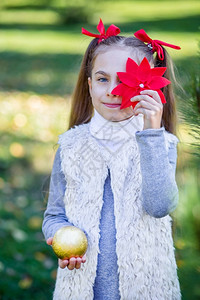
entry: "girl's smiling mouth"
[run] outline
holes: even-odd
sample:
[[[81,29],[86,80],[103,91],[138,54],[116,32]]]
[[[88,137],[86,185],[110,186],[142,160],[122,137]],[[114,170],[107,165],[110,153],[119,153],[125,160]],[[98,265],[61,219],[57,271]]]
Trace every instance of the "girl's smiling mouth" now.
[[[103,103],[104,105],[110,108],[116,108],[121,106],[121,103]]]

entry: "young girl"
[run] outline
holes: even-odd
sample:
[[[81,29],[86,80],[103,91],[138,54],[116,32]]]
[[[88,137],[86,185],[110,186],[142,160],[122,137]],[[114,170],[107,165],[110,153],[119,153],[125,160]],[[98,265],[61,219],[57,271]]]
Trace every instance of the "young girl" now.
[[[133,60],[139,65],[145,57],[152,67],[167,67],[164,77],[169,79],[169,57],[162,45],[170,45],[160,41],[151,40],[144,31],[135,37],[118,36],[120,30],[112,24],[106,33],[101,20],[98,26],[99,35],[92,34],[83,29],[83,33],[94,37],[85,53],[73,99],[69,130],[60,136],[58,150],[56,154],[52,172],[48,205],[44,215],[43,231],[48,244],[52,245],[52,238],[58,229],[69,224],[80,228],[86,233],[88,240],[88,248],[85,256],[68,260],[60,260],[53,300],[118,300],[177,300],[181,298],[176,266],[171,230],[171,219],[169,215],[177,206],[178,198],[178,191],[175,179],[177,138],[173,135],[175,128],[175,105],[171,84],[162,89],[167,102],[163,105],[159,94],[156,90],[145,89],[131,99],[132,103],[137,102],[136,107],[131,106],[121,109],[122,97],[113,93],[113,89],[120,84],[117,72],[125,72],[128,58]]]

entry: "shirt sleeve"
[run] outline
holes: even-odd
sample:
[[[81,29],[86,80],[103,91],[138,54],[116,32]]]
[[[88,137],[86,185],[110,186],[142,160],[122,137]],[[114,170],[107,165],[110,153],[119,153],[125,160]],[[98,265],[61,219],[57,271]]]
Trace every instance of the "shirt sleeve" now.
[[[140,152],[140,156],[142,179],[142,193],[143,209],[150,215],[157,218],[163,217],[172,212],[176,208],[179,197],[178,190],[175,178],[177,155],[177,145],[178,139],[174,135],[167,133],[163,127],[159,129],[147,129],[136,133],[136,140],[137,140]]]
[[[65,192],[66,186],[66,181],[63,173],[61,169],[60,150],[58,147],[55,157],[52,171],[50,181],[49,193],[48,198],[48,202],[47,207],[44,214],[44,218],[42,226],[42,230],[46,240],[50,237],[53,237],[56,231],[60,228],[64,226],[71,225],[68,221],[66,216],[64,203],[63,200]]]

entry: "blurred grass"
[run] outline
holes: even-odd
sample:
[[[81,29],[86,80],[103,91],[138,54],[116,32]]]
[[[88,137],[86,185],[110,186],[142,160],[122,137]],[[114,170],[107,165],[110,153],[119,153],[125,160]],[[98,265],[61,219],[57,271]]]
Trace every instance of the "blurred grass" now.
[[[57,1],[44,1],[10,0],[0,2],[0,72],[0,102],[1,106],[0,115],[0,200],[0,299],[7,300],[12,299],[51,299],[56,273],[57,261],[50,248],[45,244],[41,231],[41,224],[46,202],[45,192],[48,188],[48,180],[56,148],[57,136],[66,130],[70,107],[70,96],[74,87],[82,55],[87,46],[90,39],[80,34],[81,26],[94,31],[100,15],[104,22],[113,23],[119,26],[124,34],[130,34],[141,28],[145,28],[150,36],[182,46],[182,51],[170,51],[178,69],[179,80],[184,87],[188,86],[191,75],[198,73],[198,61],[197,57],[200,2],[196,1],[108,1],[90,2],[88,23],[78,24],[64,24],[59,10],[66,2],[61,0]],[[174,219],[174,236],[178,269],[183,297],[183,300],[196,300],[200,298],[200,241],[199,166],[195,165],[190,144],[194,141],[190,134],[192,128],[182,122],[181,114],[179,114],[180,122],[178,134],[180,140],[177,179],[180,192],[180,200],[179,205],[173,215]],[[183,94],[178,90],[179,106],[186,104],[188,94]],[[70,4],[75,6],[84,5],[85,1],[81,0]]]

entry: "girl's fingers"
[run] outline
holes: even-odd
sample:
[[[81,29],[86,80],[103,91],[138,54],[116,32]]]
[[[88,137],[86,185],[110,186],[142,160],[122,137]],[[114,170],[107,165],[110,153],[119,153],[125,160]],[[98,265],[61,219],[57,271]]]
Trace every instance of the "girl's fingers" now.
[[[73,270],[75,268],[76,262],[76,258],[73,257],[69,259],[69,263],[67,267],[68,267],[69,270]]]
[[[144,94],[143,95],[139,95],[132,98],[132,102],[137,101],[139,101],[134,108],[134,114],[137,115],[141,113],[145,116],[145,119],[150,119],[152,120],[151,124],[155,123],[155,121],[160,124],[160,120],[162,116],[163,109],[163,105],[157,92],[155,91],[147,90],[147,91],[140,92]],[[146,94],[148,91],[148,95]],[[150,95],[151,93],[151,97]]]
[[[161,99],[157,91],[149,90],[145,90],[140,92],[140,95],[138,95],[130,99],[131,102],[140,101],[143,99],[152,103],[158,104],[162,105]]]
[[[51,238],[48,238],[46,242],[48,245],[52,245],[53,237],[49,237]]]
[[[65,260],[59,259],[59,267],[63,269],[67,266],[68,266],[69,262],[69,260]]]
[[[140,95],[133,97],[131,100],[131,102],[137,102],[135,101],[141,102],[141,101],[145,102],[150,103],[155,106],[162,107],[163,107],[163,103],[162,105],[161,101],[159,102],[154,99],[156,98],[153,98],[148,95]]]
[[[152,97],[155,101],[161,104],[162,104],[161,99],[157,91],[151,90],[145,90],[143,91],[142,92],[141,90],[140,95],[148,95]]]
[[[134,111],[135,112],[137,108],[141,107],[149,110],[155,111],[155,113],[158,113],[162,111],[163,107],[164,106],[159,105],[155,105],[153,102],[153,104],[144,100],[142,100],[135,106]]]
[[[82,260],[79,256],[76,260],[76,264],[75,267],[76,269],[80,269]]]
[[[145,115],[148,119],[155,116],[156,115],[155,111],[152,111],[148,109],[141,107],[140,107],[136,109],[134,113],[136,117],[138,114],[142,114]]]
[[[155,111],[151,110],[141,107],[140,107],[136,109],[134,113],[136,116],[140,114],[143,114],[144,116],[144,128],[142,129],[146,129],[150,128],[155,129],[159,129],[161,126],[161,120],[162,114],[157,114]]]
[[[151,104],[146,104],[146,103],[142,105],[139,103],[135,106],[134,111],[134,115],[137,115],[141,113],[148,118],[159,118],[159,120],[162,116],[162,108],[154,107],[153,108]]]
[[[82,263],[85,263],[86,261],[86,256],[85,254],[82,258]]]
[[[69,260],[65,259],[59,259],[59,264],[60,268],[64,269],[66,266],[69,270],[73,270],[74,268],[79,269],[80,269],[81,265],[81,264],[86,262],[86,258],[85,254],[82,258],[80,257],[75,258],[75,257],[70,258]]]
[[[155,129],[160,128],[161,124],[162,115],[163,111],[163,104],[156,101],[155,98],[153,98],[147,95],[142,95],[134,97],[134,101],[136,98],[137,100],[141,99],[136,105],[134,109],[134,113],[136,117],[139,114],[143,114],[144,116],[144,129],[153,128]],[[141,98],[142,96],[142,100]]]

